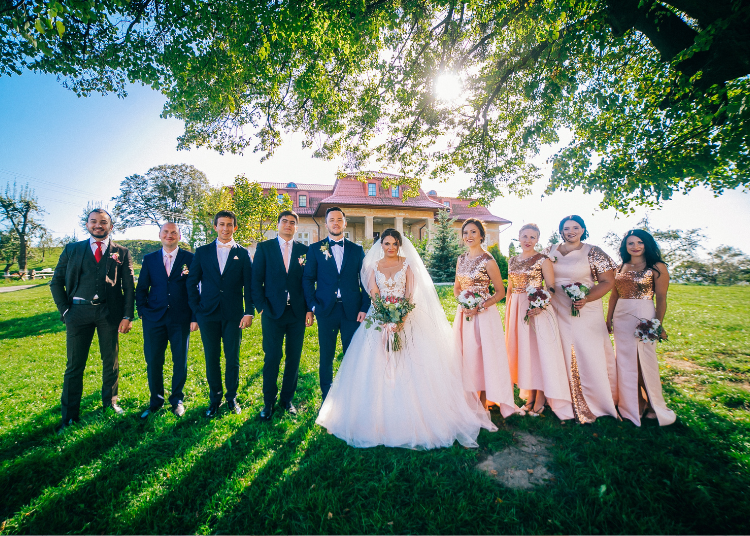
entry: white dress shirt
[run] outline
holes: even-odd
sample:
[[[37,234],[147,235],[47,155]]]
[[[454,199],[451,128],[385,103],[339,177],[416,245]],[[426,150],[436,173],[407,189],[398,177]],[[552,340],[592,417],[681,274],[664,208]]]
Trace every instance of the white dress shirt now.
[[[167,252],[163,247],[162,249],[163,261],[167,275],[170,276],[174,265],[175,260],[179,250],[180,249],[176,248],[171,252]],[[171,258],[166,257],[170,254]]]
[[[338,244],[331,247],[331,251],[334,257],[335,263],[336,261],[337,270],[340,274],[344,255],[344,246]],[[341,289],[337,289],[337,298],[341,298],[340,290]],[[344,242],[344,238],[342,235],[341,241]],[[333,241],[333,240],[329,235],[329,240]]]
[[[92,253],[96,254],[97,247],[95,242],[99,241],[102,242],[101,248],[102,254],[106,251],[109,245],[110,241],[110,237],[108,236],[104,239],[100,240],[90,236],[90,240],[89,240]]]
[[[284,256],[285,247],[289,247],[289,252],[290,266],[286,268],[287,272],[291,266],[291,257],[293,246],[294,239],[288,241],[284,240],[279,234],[277,237],[282,255],[282,260]],[[289,302],[290,298],[289,292],[287,295],[287,302]]]
[[[225,244],[216,239],[217,250],[217,254],[220,271],[222,275],[230,252],[232,247],[237,247],[237,243],[233,239],[229,242]]]

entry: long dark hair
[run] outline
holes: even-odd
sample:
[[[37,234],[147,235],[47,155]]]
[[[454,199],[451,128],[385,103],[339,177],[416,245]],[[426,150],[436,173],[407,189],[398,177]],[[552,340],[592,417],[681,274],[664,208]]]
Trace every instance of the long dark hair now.
[[[662,258],[660,248],[651,234],[644,230],[638,229],[628,231],[622,240],[619,249],[619,255],[624,263],[629,263],[632,257],[627,250],[627,239],[632,236],[640,238],[644,244],[644,255],[646,262],[646,267],[651,269],[660,274],[660,271],[654,266],[658,263],[666,264]]]
[[[565,237],[563,232],[564,224],[568,221],[574,221],[580,225],[583,230],[583,234],[581,236],[580,241],[584,241],[589,237],[589,233],[586,227],[584,220],[580,216],[576,215],[570,215],[562,219],[559,224],[559,233],[564,243],[567,241]]]
[[[401,247],[403,244],[402,237],[399,231],[392,228],[388,228],[383,231],[380,236],[381,244],[384,239],[389,236],[393,237],[396,241],[398,246]]]

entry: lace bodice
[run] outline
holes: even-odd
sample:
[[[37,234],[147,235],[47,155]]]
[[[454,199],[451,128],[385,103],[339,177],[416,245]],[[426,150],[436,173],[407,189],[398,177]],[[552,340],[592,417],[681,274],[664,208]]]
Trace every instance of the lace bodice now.
[[[508,278],[509,284],[512,283],[513,289],[513,293],[525,293],[528,286],[531,285],[538,288],[543,286],[542,264],[548,257],[541,252],[526,259],[521,259],[520,255],[511,258],[509,264],[509,271]]]
[[[487,262],[494,259],[488,252],[473,259],[469,257],[469,253],[464,253],[459,257],[456,274],[456,277],[459,283],[461,291],[469,289],[479,294],[485,300],[490,297],[489,287],[491,280],[487,271],[486,266]]]
[[[407,295],[407,277],[408,261],[404,260],[403,265],[399,271],[389,278],[379,270],[376,265],[374,272],[376,284],[380,293],[381,297],[385,298],[390,297],[403,297]]]
[[[615,278],[615,284],[619,297],[623,299],[643,299],[652,300],[654,295],[654,276],[651,268],[640,271],[627,271],[617,272]]]

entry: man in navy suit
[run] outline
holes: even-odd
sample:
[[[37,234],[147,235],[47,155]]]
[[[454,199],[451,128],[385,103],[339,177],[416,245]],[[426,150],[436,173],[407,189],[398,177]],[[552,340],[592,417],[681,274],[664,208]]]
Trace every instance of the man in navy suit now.
[[[178,224],[166,222],[160,229],[159,238],[164,248],[144,256],[136,290],[136,300],[139,316],[143,319],[144,351],[150,395],[150,406],[140,417],[144,419],[164,406],[164,390],[163,369],[167,344],[171,347],[173,365],[172,386],[169,401],[174,415],[181,416],[185,413],[183,402],[184,396],[183,390],[187,377],[187,360],[190,332],[199,329],[196,320],[189,307],[186,282],[194,254],[178,247],[181,236]]]
[[[298,373],[306,326],[311,326],[313,322],[313,313],[308,311],[302,287],[302,279],[308,246],[293,240],[297,228],[298,216],[295,212],[287,210],[280,213],[277,223],[278,237],[258,243],[253,263],[253,281],[252,288],[254,305],[261,316],[264,356],[263,381],[264,405],[259,418],[265,421],[271,420],[278,391],[277,382],[283,351],[284,336],[286,338],[286,358],[279,406],[294,416],[297,412],[292,402],[297,384]]]
[[[188,275],[187,288],[190,307],[197,317],[204,349],[210,403],[205,413],[205,417],[215,417],[222,403],[221,347],[223,343],[226,366],[225,376],[226,398],[229,410],[236,414],[241,414],[241,408],[236,399],[239,382],[239,355],[242,330],[252,325],[254,310],[251,294],[252,264],[248,251],[234,242],[233,235],[237,228],[236,215],[230,211],[220,211],[215,215],[213,224],[218,236],[217,240],[197,249]]]
[[[357,244],[344,238],[344,230],[346,226],[345,213],[338,207],[332,207],[326,210],[326,227],[328,231],[328,237],[309,246],[303,281],[304,293],[308,306],[314,313],[318,320],[318,333],[320,352],[320,385],[324,401],[333,382],[333,363],[337,338],[340,331],[344,353],[346,351],[356,330],[365,318],[370,305],[370,299],[360,279],[360,273],[365,254],[363,248]]]

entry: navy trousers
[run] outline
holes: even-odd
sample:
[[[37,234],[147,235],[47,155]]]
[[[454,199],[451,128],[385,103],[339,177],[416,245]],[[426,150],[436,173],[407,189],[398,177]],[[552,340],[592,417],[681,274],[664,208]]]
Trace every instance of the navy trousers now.
[[[261,321],[263,333],[264,364],[263,371],[263,386],[264,404],[269,406],[275,403],[278,391],[277,382],[285,341],[286,354],[280,401],[282,405],[291,402],[297,386],[299,366],[303,345],[305,330],[305,319],[296,317],[293,312],[291,306],[287,305],[285,311],[279,319],[273,319],[265,314],[261,315]]]
[[[183,402],[184,396],[183,390],[187,377],[187,361],[190,331],[190,323],[168,323],[163,320],[159,322],[150,322],[144,318],[143,323],[144,345],[144,354],[147,367],[147,374],[150,393],[150,407],[155,409],[164,406],[164,384],[163,369],[167,345],[170,346],[173,361],[171,392],[169,400],[172,407]]]
[[[207,380],[209,387],[209,398],[211,404],[220,404],[223,396],[221,366],[221,348],[223,344],[226,365],[224,382],[226,389],[226,400],[230,402],[235,401],[239,385],[239,357],[242,332],[239,326],[241,317],[231,320],[210,320],[198,315],[198,321],[205,354]]]
[[[320,351],[320,363],[319,368],[320,384],[323,401],[326,397],[333,381],[333,364],[338,334],[340,333],[344,352],[345,354],[354,335],[361,323],[354,320],[345,319],[343,305],[338,301],[329,315],[317,317],[318,325],[318,335]]]

